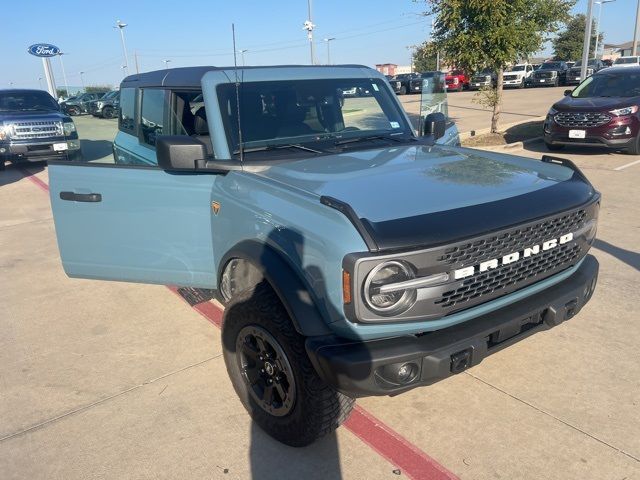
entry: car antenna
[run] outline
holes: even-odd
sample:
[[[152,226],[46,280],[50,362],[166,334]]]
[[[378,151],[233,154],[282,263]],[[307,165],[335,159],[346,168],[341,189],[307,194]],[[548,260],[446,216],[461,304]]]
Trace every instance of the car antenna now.
[[[241,122],[240,92],[240,81],[238,76],[237,61],[236,43],[235,30],[235,26],[233,22],[232,25],[233,49],[234,64],[236,98],[237,110],[238,133],[239,151],[239,157],[241,165],[243,164],[243,144]]]

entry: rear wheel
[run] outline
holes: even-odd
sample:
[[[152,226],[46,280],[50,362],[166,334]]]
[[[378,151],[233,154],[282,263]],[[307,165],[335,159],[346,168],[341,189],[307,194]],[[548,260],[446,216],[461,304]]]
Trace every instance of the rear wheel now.
[[[222,332],[225,364],[235,390],[246,409],[257,424],[272,437],[285,444],[296,447],[306,446],[323,436],[335,430],[348,416],[353,408],[355,401],[331,388],[320,379],[306,354],[303,337],[297,333],[285,309],[270,286],[263,281],[255,289],[247,290],[232,298],[225,310]]]

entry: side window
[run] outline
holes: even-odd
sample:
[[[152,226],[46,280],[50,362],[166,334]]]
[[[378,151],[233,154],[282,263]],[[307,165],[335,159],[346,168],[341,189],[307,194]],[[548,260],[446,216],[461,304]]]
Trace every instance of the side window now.
[[[135,134],[135,116],[136,96],[136,92],[135,88],[123,88],[120,93],[120,104],[119,127],[121,131],[132,134]]]
[[[145,144],[154,147],[157,136],[163,134],[165,120],[166,102],[166,91],[161,89],[145,89],[141,91],[141,112],[139,122],[140,141]]]
[[[171,101],[171,109],[169,113],[169,124],[166,131],[172,135],[185,135],[190,136],[202,134],[203,125],[196,125],[196,115],[201,115],[197,112],[204,107],[204,99],[201,91],[173,91]]]

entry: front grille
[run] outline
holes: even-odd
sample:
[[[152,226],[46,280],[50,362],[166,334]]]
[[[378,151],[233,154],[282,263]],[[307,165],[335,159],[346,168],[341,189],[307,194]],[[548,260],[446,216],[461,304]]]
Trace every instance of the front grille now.
[[[546,79],[554,77],[553,76],[554,71],[549,71],[545,72],[537,71],[539,72],[535,72],[534,76],[537,78],[542,78]]]
[[[512,252],[519,251],[522,247],[541,243],[551,238],[555,238],[584,226],[587,214],[584,208],[555,218],[543,221],[521,228],[515,229],[485,238],[446,249],[437,261],[442,264],[451,265],[455,264],[474,265],[486,260],[499,257]]]
[[[516,75],[504,75],[504,80],[517,80],[518,78],[518,76]]]
[[[63,129],[62,122],[58,121],[30,121],[26,122],[19,122],[13,123],[10,127],[10,134],[12,139],[20,140],[31,139],[40,139],[54,137],[63,135]]]
[[[611,121],[611,117],[608,114],[600,112],[561,112],[556,114],[554,118],[557,124],[566,127],[575,127],[580,128],[597,127],[605,125]]]
[[[476,77],[473,77],[472,80],[474,82],[481,83],[490,81],[490,77],[486,76],[480,76]]]
[[[543,278],[547,272],[557,270],[559,265],[568,265],[576,260],[580,256],[581,246],[575,245],[562,245],[558,247],[509,265],[504,265],[464,281],[460,287],[443,293],[441,298],[434,302],[445,308],[453,308],[482,296],[498,293],[507,288],[524,282],[531,283],[539,278]]]

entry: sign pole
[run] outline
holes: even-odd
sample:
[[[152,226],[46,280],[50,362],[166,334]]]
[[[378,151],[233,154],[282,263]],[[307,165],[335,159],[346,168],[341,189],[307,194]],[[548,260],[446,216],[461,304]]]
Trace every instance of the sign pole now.
[[[51,67],[50,58],[48,57],[42,57],[42,59],[45,76],[47,83],[47,89],[51,96],[57,99],[57,94],[55,82]]]

